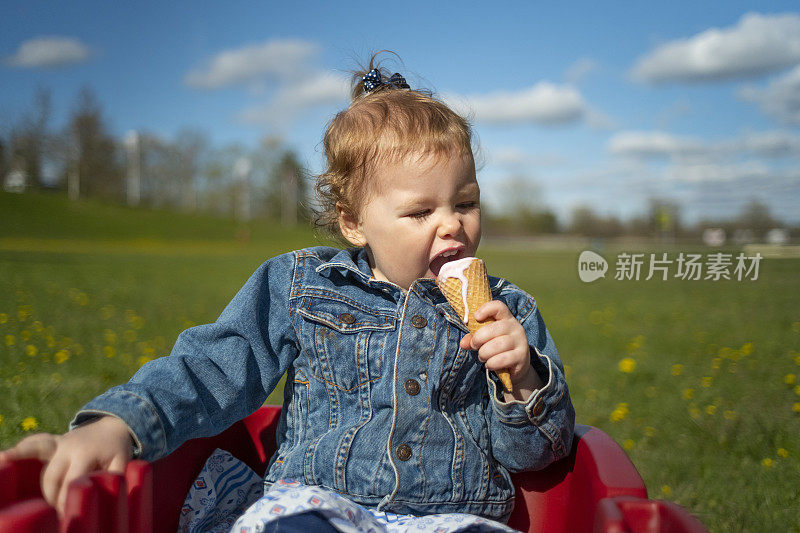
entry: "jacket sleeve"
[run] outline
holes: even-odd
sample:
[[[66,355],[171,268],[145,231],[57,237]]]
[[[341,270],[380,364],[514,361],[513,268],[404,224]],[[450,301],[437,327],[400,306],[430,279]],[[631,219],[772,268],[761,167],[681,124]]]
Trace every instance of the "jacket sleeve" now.
[[[148,362],[125,384],[114,387],[91,401],[80,410],[69,426],[73,428],[101,415],[115,415],[128,425],[135,443],[135,456],[151,461],[165,456],[189,439],[216,434],[255,411],[265,400],[296,356],[298,343],[289,318],[289,299],[295,262],[294,254],[285,254],[271,259],[260,266],[224,310],[216,322],[191,328],[180,334],[170,355]]]
[[[533,298],[525,294],[516,315],[526,332],[528,338],[532,366],[544,383],[543,387],[533,392],[526,401],[505,401],[500,381],[487,371],[490,397],[490,408],[486,411],[491,435],[493,455],[498,462],[511,472],[542,469],[554,461],[566,456],[570,452],[574,430],[575,413],[564,376],[564,369],[554,344]]]

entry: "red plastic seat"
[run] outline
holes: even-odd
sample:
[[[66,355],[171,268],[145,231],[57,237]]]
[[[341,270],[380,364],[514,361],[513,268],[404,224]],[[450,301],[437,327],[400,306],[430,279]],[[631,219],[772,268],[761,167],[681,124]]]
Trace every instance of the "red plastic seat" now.
[[[0,532],[79,531],[101,531],[128,533],[171,532],[176,530],[184,498],[211,452],[217,448],[225,449],[263,476],[275,446],[275,433],[280,406],[265,406],[217,436],[189,441],[168,456],[152,463],[131,461],[124,476],[107,473],[94,473],[73,482],[69,487],[65,515],[60,523],[41,497],[38,480],[42,464],[29,460],[0,464]],[[645,486],[638,472],[625,453],[610,437],[597,428],[578,424],[574,444],[569,456],[541,471],[520,473],[513,476],[517,489],[516,504],[508,525],[522,531],[575,532],[592,531],[614,533],[647,531],[694,532],[706,531],[703,526],[683,509],[671,503],[648,500]]]

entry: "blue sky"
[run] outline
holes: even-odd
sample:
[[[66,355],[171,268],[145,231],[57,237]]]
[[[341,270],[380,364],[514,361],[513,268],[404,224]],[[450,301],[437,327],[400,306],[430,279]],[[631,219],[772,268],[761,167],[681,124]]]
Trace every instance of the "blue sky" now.
[[[120,136],[133,128],[169,137],[185,126],[204,129],[216,144],[239,143],[254,147],[265,134],[279,135],[314,172],[321,169],[320,137],[329,118],[348,103],[343,74],[378,49],[394,49],[403,59],[400,69],[412,85],[432,89],[457,108],[471,114],[486,163],[479,176],[488,201],[497,207],[511,197],[509,183],[529,183],[539,202],[553,209],[564,222],[575,205],[590,204],[598,211],[626,218],[644,212],[651,196],[677,201],[684,220],[735,215],[749,199],[759,199],[784,221],[800,222],[800,10],[795,2],[670,2],[564,3],[546,2],[456,3],[432,2],[149,2],[57,2],[5,0],[0,21],[0,130],[4,133],[31,105],[37,85],[51,89],[54,100],[53,126],[63,126],[82,86],[89,84],[97,94],[113,132]]]

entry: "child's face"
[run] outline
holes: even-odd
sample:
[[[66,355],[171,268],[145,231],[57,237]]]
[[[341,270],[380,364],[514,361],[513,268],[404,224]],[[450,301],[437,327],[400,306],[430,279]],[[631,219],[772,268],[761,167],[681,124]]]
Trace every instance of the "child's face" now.
[[[414,156],[400,162],[379,166],[373,176],[376,181],[374,190],[361,210],[358,222],[345,215],[340,216],[341,227],[346,238],[352,243],[366,248],[374,277],[407,288],[418,278],[435,278],[444,262],[474,255],[481,237],[480,192],[476,177],[474,161],[471,156],[455,155],[436,159],[429,156],[418,162]]]

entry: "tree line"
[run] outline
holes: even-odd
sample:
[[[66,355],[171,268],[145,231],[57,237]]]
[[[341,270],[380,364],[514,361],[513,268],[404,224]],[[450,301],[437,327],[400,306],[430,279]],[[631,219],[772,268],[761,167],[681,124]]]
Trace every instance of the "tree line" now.
[[[101,105],[92,89],[85,86],[79,93],[65,125],[57,129],[52,124],[52,98],[49,89],[38,88],[31,107],[0,134],[0,175],[8,186],[10,174],[16,173],[17,179],[23,179],[25,188],[66,191],[72,199],[93,198],[148,207],[205,212],[242,219],[257,218],[275,218],[290,226],[308,217],[305,172],[295,153],[284,146],[279,138],[265,137],[254,149],[238,145],[214,146],[204,131],[190,128],[182,129],[170,140],[146,131],[130,132],[121,140],[111,133]]]

